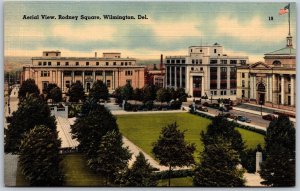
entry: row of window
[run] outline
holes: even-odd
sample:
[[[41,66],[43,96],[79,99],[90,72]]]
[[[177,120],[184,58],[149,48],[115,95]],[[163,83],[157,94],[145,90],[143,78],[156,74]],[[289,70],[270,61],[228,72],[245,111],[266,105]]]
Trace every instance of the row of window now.
[[[49,77],[50,75],[50,71],[41,71],[41,77]]]
[[[52,64],[52,62],[40,62],[42,61],[38,62],[38,65],[41,66],[51,66]],[[120,62],[120,65],[123,66],[132,65],[132,62]],[[105,65],[108,66],[112,64],[112,65],[116,66],[117,64],[117,62],[111,62],[113,63],[108,62],[105,62]],[[62,63],[63,65],[63,63],[59,62],[56,62],[56,66],[61,66]],[[64,62],[64,65],[64,66],[68,66],[71,64],[68,62]],[[85,65],[88,66],[90,65],[90,62],[85,62]],[[79,66],[79,62],[75,62],[75,66]],[[95,65],[98,66],[100,65],[100,62],[96,62]]]
[[[227,90],[221,90],[220,93],[220,95],[227,95]],[[230,90],[230,95],[236,95],[236,90]],[[218,95],[217,92],[218,91],[211,91],[211,95]]]
[[[127,70],[129,71],[125,71],[125,76],[132,76],[133,75],[133,71]]]
[[[174,63],[179,64],[185,64],[185,59],[175,59],[177,60],[173,59],[169,60],[169,59],[166,61],[169,65],[171,63],[172,64],[176,64]]]

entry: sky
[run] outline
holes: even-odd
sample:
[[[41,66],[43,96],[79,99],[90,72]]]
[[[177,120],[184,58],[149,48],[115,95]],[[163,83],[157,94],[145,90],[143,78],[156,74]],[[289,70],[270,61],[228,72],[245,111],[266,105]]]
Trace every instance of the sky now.
[[[263,61],[263,54],[285,47],[288,33],[288,14],[282,15],[278,14],[279,9],[285,7],[288,3],[255,3],[175,2],[54,2],[4,2],[4,56],[41,56],[43,50],[60,50],[63,56],[94,56],[94,51],[100,55],[104,52],[121,52],[123,57],[131,57],[139,59],[159,59],[161,53],[165,56],[188,55],[188,46],[211,45],[216,42],[224,46],[224,53],[228,55],[249,56],[250,62]],[[102,20],[59,20],[57,15],[88,16],[101,16]],[[291,32],[295,48],[296,42],[296,15],[295,4],[291,3],[290,11],[291,15]],[[102,15],[133,15],[136,20],[104,20]],[[41,14],[57,16],[56,20],[41,20]],[[23,15],[39,15],[40,19],[36,20],[29,20],[23,19]],[[148,19],[140,20],[136,18],[138,14],[147,15]],[[273,20],[268,19],[273,16]]]

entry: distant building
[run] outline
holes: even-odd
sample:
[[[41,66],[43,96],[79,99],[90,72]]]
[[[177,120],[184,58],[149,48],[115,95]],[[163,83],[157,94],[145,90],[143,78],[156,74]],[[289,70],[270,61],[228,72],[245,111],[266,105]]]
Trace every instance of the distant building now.
[[[262,104],[268,106],[291,110],[295,111],[296,99],[295,93],[296,85],[296,49],[293,48],[292,37],[288,35],[287,40],[287,44],[284,48],[268,53],[264,54],[265,62],[259,62],[252,64],[238,67],[237,72],[237,98],[243,101],[249,101],[256,104]]]
[[[44,51],[42,57],[32,57],[32,65],[24,66],[23,69],[22,81],[30,78],[34,79],[40,90],[42,90],[50,83],[56,83],[61,88],[64,93],[67,91],[71,84],[80,81],[83,85],[85,91],[88,92],[96,80],[102,80],[107,86],[110,92],[112,92],[117,88],[126,84],[129,83],[135,88],[142,88],[144,85],[144,66],[140,66],[136,64],[136,59],[132,58],[122,58],[120,53],[103,53],[103,57],[97,57],[97,53],[95,53],[95,57],[62,57],[60,51]]]
[[[160,64],[158,68],[155,63],[153,66],[154,67],[149,66],[145,68],[145,84],[149,84],[156,85],[158,87],[164,87],[165,71],[163,64],[163,55],[161,55]]]
[[[196,98],[203,96],[213,97],[213,99],[222,98],[229,98],[235,101],[236,97],[236,68],[239,66],[248,64],[248,56],[229,56],[223,53],[223,46],[216,43],[211,46],[191,46],[189,47],[187,56],[167,56],[165,65],[166,69],[166,87],[181,88],[185,88],[186,93],[190,96]]]

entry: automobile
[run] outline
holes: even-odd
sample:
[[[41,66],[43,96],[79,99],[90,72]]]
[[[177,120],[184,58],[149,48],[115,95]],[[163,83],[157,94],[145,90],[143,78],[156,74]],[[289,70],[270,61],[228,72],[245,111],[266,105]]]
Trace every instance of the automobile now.
[[[204,112],[208,112],[208,109],[207,108],[202,106],[199,106],[195,108],[197,109]]]
[[[271,114],[266,114],[268,115],[264,115],[261,117],[265,120],[272,121],[276,118],[275,115]]]
[[[237,120],[242,122],[251,123],[251,120],[248,118],[244,116],[237,116]]]
[[[234,108],[232,106],[228,104],[224,104],[224,107],[228,110],[232,110]]]
[[[224,117],[232,119],[236,120],[235,119],[237,118],[234,114],[230,113],[226,113],[225,115],[224,113]]]

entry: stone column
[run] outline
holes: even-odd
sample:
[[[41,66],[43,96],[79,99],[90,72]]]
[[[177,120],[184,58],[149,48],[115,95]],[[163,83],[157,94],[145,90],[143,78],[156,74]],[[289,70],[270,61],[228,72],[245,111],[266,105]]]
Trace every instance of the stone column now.
[[[285,80],[284,79],[284,75],[281,75],[281,102],[282,106],[284,103],[285,93],[284,88],[284,84]]]
[[[205,86],[204,80],[204,76],[202,76],[201,81],[201,96],[202,96],[206,95],[204,93],[204,84]]]
[[[116,89],[115,88],[115,71],[113,71],[112,84],[112,90]]]
[[[217,70],[217,89],[220,89],[220,68],[218,65]]]
[[[64,73],[65,72],[61,71],[61,80],[62,92],[64,92]]]
[[[273,82],[272,75],[267,76],[269,77],[269,101],[272,102],[273,102]]]
[[[169,87],[171,87],[172,83],[172,75],[171,70],[172,72],[172,66],[170,66],[169,69],[169,79],[170,77],[169,82]]]
[[[254,99],[258,98],[256,96],[256,76],[254,73],[253,78],[253,88],[254,86],[253,91],[253,95]]]
[[[193,95],[193,77],[191,74],[189,77],[189,88],[190,86],[189,90],[189,94],[193,96],[191,97],[195,97]]]
[[[180,79],[180,88],[182,88],[182,67],[180,67],[180,77],[179,75]]]
[[[71,84],[74,83],[74,71],[72,71],[71,74],[72,77]]]
[[[230,86],[230,73],[231,67],[226,67],[227,69],[227,89],[232,89]]]
[[[274,95],[274,91],[278,90],[276,88],[276,76],[274,73],[272,76],[272,103],[278,104],[278,97],[276,101],[275,102]]]
[[[207,67],[207,80],[206,87],[207,85],[207,90],[210,90],[210,67]]]
[[[294,97],[295,94],[295,88],[294,90],[295,84],[295,76],[293,75],[291,75],[291,94],[290,92],[291,98],[291,106],[294,106],[295,104],[295,100],[294,102],[295,96]]]
[[[266,95],[265,100],[268,101],[269,101],[269,77],[267,74],[266,79]]]
[[[174,77],[175,75],[174,83],[175,91],[177,88],[177,68],[178,67],[174,66]]]
[[[86,72],[82,71],[82,83],[84,91],[85,91],[85,73]]]
[[[253,91],[254,93],[253,88],[254,90],[253,83],[253,77],[254,76],[250,75],[250,97],[251,99],[254,98]]]

